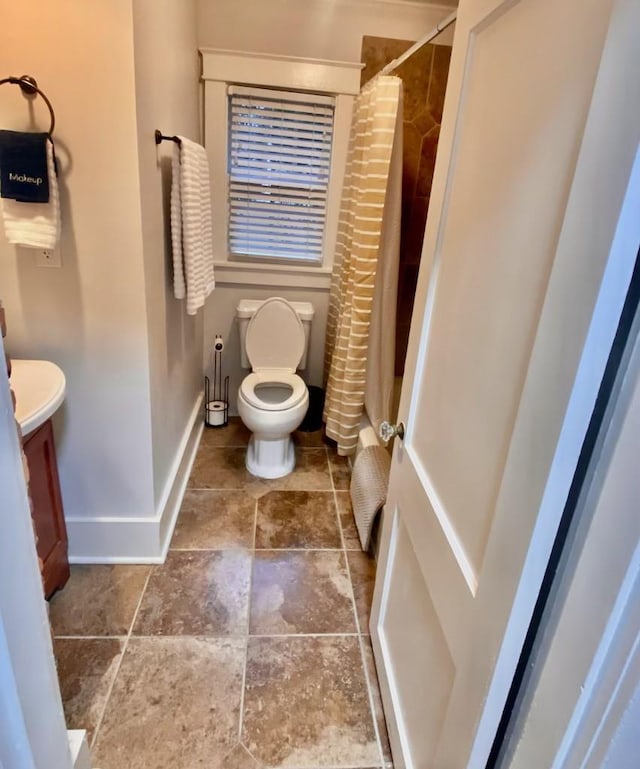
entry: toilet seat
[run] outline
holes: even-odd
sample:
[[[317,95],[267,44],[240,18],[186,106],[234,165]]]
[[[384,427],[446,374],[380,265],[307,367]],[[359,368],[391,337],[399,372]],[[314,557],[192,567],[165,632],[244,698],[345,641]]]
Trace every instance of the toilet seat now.
[[[240,387],[240,396],[252,407],[266,411],[283,411],[293,408],[303,401],[308,392],[305,382],[296,374],[286,370],[278,369],[268,369],[248,374],[243,380]],[[291,387],[291,392],[289,396],[280,402],[272,403],[261,398],[259,394],[260,386],[269,385]]]

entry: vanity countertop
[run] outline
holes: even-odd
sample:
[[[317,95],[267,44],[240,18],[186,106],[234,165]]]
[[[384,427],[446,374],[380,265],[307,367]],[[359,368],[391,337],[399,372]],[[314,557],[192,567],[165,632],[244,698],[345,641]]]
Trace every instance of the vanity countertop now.
[[[51,417],[63,402],[65,394],[66,382],[64,374],[60,368],[52,362],[41,360],[32,360],[12,359],[11,363],[12,367],[10,382],[16,398],[16,418],[20,425],[24,436],[28,435]]]

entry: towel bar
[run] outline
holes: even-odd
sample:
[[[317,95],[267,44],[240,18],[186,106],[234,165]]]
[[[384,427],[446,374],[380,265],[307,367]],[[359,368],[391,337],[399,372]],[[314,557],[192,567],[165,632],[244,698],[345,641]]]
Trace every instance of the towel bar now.
[[[181,147],[181,141],[179,137],[174,135],[175,136],[167,136],[162,134],[160,130],[156,129],[155,132],[155,142],[157,146],[163,141],[172,141],[176,143]]]
[[[7,83],[19,85],[22,91],[25,96],[32,96],[36,94],[40,95],[49,109],[51,121],[50,128],[48,134],[50,138],[53,133],[55,125],[55,114],[51,102],[44,93],[38,86],[36,79],[28,75],[24,75],[20,77],[9,76],[0,80],[0,85]]]

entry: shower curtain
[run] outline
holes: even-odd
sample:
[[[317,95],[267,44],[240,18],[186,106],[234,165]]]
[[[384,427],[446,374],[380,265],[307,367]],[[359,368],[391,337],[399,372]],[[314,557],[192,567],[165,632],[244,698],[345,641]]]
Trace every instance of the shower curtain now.
[[[401,111],[402,81],[396,77],[378,77],[366,84],[355,101],[344,183],[330,299],[325,356],[325,380],[326,394],[324,414],[327,435],[338,443],[338,454],[349,455],[355,451],[366,391],[377,413],[372,421],[379,421],[391,396],[393,381],[396,295],[400,223],[402,158],[401,137]],[[372,328],[372,311],[374,307],[377,315]],[[370,327],[376,333],[370,340]],[[367,370],[371,382],[367,388]]]

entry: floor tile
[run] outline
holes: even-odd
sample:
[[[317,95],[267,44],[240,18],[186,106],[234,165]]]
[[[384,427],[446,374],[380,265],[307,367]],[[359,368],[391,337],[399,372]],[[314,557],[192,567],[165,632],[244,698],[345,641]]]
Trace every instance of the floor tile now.
[[[221,448],[206,446],[201,446],[197,453],[189,481],[189,489],[239,489],[256,499],[272,489],[301,489],[309,491],[331,491],[331,482],[325,449],[296,449],[296,467],[293,473],[273,480],[257,478],[249,473],[245,466],[246,449],[236,448]]]
[[[52,624],[57,635],[126,635],[140,603],[135,627],[117,675],[124,639],[56,639],[56,652],[68,722],[93,731],[105,712],[93,749],[95,764],[103,769],[183,769],[249,769],[353,767],[357,769],[381,769],[374,725],[378,721],[387,769],[391,761],[368,638],[361,653],[353,594],[361,627],[366,628],[373,581],[373,563],[361,551],[348,494],[350,472],[347,460],[337,456],[322,432],[293,434],[298,465],[289,477],[268,481],[252,477],[244,467],[248,433],[240,421],[234,419],[226,429],[204,431],[166,564],[155,567],[113,566],[73,567],[69,586],[51,601]],[[250,630],[243,726],[239,725],[246,636]],[[372,717],[366,679],[371,678],[376,720]]]
[[[378,765],[379,757],[358,640],[354,637],[257,638],[249,639],[246,673],[242,741],[255,757],[269,766],[311,768]]]
[[[209,428],[205,427],[202,434],[201,445],[205,446],[240,447],[246,446],[252,433],[246,428],[239,417],[229,417],[229,422],[227,426],[218,428]]]
[[[223,769],[225,757],[233,747],[238,737],[245,641],[235,639],[175,638],[141,639],[131,638],[121,665],[93,751],[93,764],[104,769],[192,769],[199,767],[210,769]]]
[[[50,602],[50,619],[54,635],[103,636],[127,635],[129,630],[149,572],[151,567],[136,565],[94,565],[90,566],[72,566],[70,579],[63,590],[54,595]]]
[[[326,451],[322,449],[296,449],[296,467],[294,472],[280,479],[268,480],[256,478],[247,471],[245,465],[246,450],[242,448],[225,448],[205,446],[201,445],[196,457],[189,482],[189,488],[212,489],[238,489],[256,498],[273,489],[331,490],[331,479],[329,473]]]
[[[344,541],[344,545],[347,550],[356,550],[361,551],[362,549],[353,513],[350,492],[346,491],[336,491],[336,498],[339,517]]]
[[[328,466],[326,449],[307,448],[309,449],[296,449],[296,466],[294,472],[283,478],[267,482],[273,485],[269,488],[280,489],[303,490],[315,491],[320,490],[331,491],[331,479]]]
[[[253,542],[256,502],[241,491],[186,490],[171,545],[171,549],[223,549],[236,547],[253,548]]]
[[[356,605],[360,632],[369,633],[369,620],[375,580],[375,561],[368,553],[353,551],[347,551],[347,556]]]
[[[252,478],[245,468],[245,462],[246,448],[227,448],[210,446],[201,441],[193,466],[188,484],[188,488],[215,489],[238,489],[249,493],[248,484],[252,483]]]
[[[264,764],[255,759],[246,749],[243,745],[239,744],[224,759],[224,769],[263,769]]]
[[[382,703],[375,661],[369,636],[362,636],[362,640],[363,654],[365,662],[365,669],[372,696],[374,710],[374,714],[377,724],[383,757],[386,766],[392,762],[392,758],[387,729]]]
[[[329,450],[329,463],[334,486],[335,490],[348,490],[350,486],[351,471],[348,457],[339,456],[334,450]]]
[[[254,558],[251,593],[250,633],[256,635],[315,633],[354,633],[356,628],[351,597],[351,588],[346,568],[344,553],[340,551],[257,551]]]
[[[342,548],[333,492],[281,491],[271,491],[258,499],[258,509],[255,548]]]
[[[222,551],[170,551],[165,563],[154,568],[142,601],[133,631],[134,635],[233,635],[246,633],[250,568],[250,555],[239,550]]]
[[[56,639],[53,643],[67,729],[87,729],[87,740],[90,742],[104,710],[111,685],[115,676],[122,651],[124,639],[108,638],[94,639],[73,638],[69,639]]]

